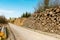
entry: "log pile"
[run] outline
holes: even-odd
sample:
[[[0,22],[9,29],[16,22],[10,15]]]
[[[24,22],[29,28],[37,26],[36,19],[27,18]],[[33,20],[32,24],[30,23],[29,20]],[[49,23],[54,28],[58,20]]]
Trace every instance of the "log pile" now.
[[[44,12],[36,13],[35,13],[24,22],[24,26],[34,29],[40,30],[41,31],[53,33],[60,34],[60,6],[58,7],[46,9]]]

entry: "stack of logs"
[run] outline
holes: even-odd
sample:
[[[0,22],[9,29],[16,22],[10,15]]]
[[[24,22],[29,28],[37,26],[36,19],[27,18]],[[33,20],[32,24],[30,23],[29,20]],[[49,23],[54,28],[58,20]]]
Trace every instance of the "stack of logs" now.
[[[60,6],[58,7],[46,9],[45,11],[39,13],[35,13],[29,18],[24,22],[24,26],[34,29],[40,30],[41,31],[53,33],[60,34]]]

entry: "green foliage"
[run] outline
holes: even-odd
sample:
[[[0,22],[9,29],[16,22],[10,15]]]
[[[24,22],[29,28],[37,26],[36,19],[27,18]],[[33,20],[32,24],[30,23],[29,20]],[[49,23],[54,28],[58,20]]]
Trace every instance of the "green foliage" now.
[[[31,13],[25,12],[27,13],[22,13],[24,14],[20,17],[26,17],[27,18],[31,16]]]

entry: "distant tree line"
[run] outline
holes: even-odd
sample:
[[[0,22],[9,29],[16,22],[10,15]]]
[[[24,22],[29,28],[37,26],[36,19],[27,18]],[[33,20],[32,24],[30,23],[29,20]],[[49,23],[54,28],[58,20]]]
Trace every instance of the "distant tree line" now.
[[[13,22],[17,19],[15,18],[11,18],[10,16],[9,21],[11,23],[15,23]]]
[[[7,24],[8,23],[7,19],[3,16],[0,16],[0,24]]]
[[[31,13],[25,12],[27,13],[23,13],[21,17],[22,19],[22,17],[27,18],[31,16]]]

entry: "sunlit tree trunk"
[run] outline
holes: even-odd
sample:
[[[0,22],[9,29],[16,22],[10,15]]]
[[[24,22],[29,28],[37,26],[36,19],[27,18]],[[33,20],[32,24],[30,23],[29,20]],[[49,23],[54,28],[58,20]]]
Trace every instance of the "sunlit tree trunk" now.
[[[49,2],[49,0],[44,0],[45,8],[48,8]]]

